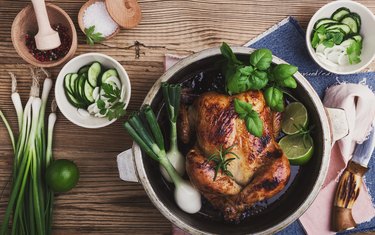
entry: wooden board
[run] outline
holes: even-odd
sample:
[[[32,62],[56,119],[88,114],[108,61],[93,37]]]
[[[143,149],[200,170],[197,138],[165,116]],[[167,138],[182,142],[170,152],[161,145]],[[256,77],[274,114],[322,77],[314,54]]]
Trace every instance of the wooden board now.
[[[132,85],[132,95],[129,107],[130,112],[138,109],[149,89],[164,71],[163,60],[166,53],[185,55],[219,45],[223,40],[233,45],[242,45],[287,16],[294,15],[304,28],[315,11],[328,1],[316,0],[288,0],[282,1],[262,0],[255,1],[241,0],[172,0],[168,1],[158,0],[139,0],[142,11],[142,22],[135,29],[123,30],[115,37],[93,47],[86,45],[83,33],[78,31],[79,45],[76,55],[93,51],[104,53],[117,59],[126,69],[130,77]],[[97,130],[83,129],[72,124],[59,113],[58,118],[54,146],[54,157],[72,159],[80,166],[81,178],[77,188],[68,193],[57,196],[55,211],[54,234],[169,234],[171,226],[169,221],[164,218],[152,204],[139,184],[122,182],[118,177],[115,156],[131,146],[131,141],[122,128],[123,119],[108,127]],[[19,80],[19,89],[24,103],[27,99],[31,82],[26,64],[17,55],[12,45],[10,35],[10,27],[15,16],[29,1],[0,0],[0,108],[10,120],[14,128],[16,124],[16,116],[10,98],[10,80],[7,71],[15,72]],[[11,172],[12,156],[10,143],[4,125],[0,123],[0,191],[5,187],[4,193],[0,200],[0,221],[3,215],[9,193],[9,184],[6,188]],[[78,12],[84,1],[74,0],[51,1],[66,10],[75,23],[78,30],[77,17]],[[361,2],[375,12],[375,1],[363,0]],[[50,70],[56,77],[61,67]],[[139,51],[139,58],[135,58],[137,47]],[[375,69],[374,62],[369,69]]]

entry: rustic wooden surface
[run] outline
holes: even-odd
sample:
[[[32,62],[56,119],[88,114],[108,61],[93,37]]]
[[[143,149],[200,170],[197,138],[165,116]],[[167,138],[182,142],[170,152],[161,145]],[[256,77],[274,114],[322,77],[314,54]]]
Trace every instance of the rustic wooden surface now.
[[[105,53],[117,59],[126,69],[130,77],[132,85],[132,94],[129,111],[138,109],[146,93],[163,72],[163,60],[166,53],[185,55],[207,48],[217,46],[223,41],[236,45],[241,45],[289,15],[295,16],[304,28],[315,11],[328,1],[314,0],[286,0],[282,1],[262,0],[255,1],[239,0],[139,0],[143,16],[141,24],[133,30],[123,30],[114,38],[92,47],[85,44],[84,37],[77,24],[78,12],[84,1],[76,0],[50,1],[65,9],[75,22],[79,37],[79,45],[76,55],[93,51]],[[131,141],[122,128],[123,119],[110,126],[97,130],[88,130],[76,126],[59,114],[56,129],[54,148],[54,157],[74,160],[80,168],[81,178],[77,187],[69,193],[57,196],[55,211],[54,234],[169,234],[171,225],[150,202],[141,185],[134,183],[123,183],[118,177],[115,156],[131,146]],[[25,103],[31,82],[25,62],[18,57],[12,45],[10,35],[12,21],[16,15],[29,1],[0,0],[0,106],[15,128],[16,118],[10,98],[10,81],[7,71],[15,72],[19,80],[19,90]],[[4,193],[0,200],[0,219],[2,219],[9,192],[9,184],[6,188],[11,172],[12,155],[10,143],[4,126],[0,123],[0,191],[5,188]],[[375,1],[371,0],[359,1],[375,12]],[[135,40],[140,43],[140,58],[135,58]],[[50,70],[56,77],[61,67]],[[370,68],[375,68],[374,63]]]

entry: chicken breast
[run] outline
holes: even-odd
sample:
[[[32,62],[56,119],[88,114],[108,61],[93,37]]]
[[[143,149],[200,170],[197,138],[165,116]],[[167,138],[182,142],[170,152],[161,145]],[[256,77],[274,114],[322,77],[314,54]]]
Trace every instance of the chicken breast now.
[[[276,142],[275,137],[280,129],[280,113],[273,113],[265,102],[262,92],[258,91],[250,91],[234,96],[229,96],[213,92],[205,93],[195,100],[192,106],[182,108],[180,116],[183,121],[180,127],[180,139],[188,143],[191,137],[196,137],[196,145],[188,152],[186,160],[186,170],[191,181],[214,207],[222,211],[226,220],[238,220],[243,212],[256,202],[272,197],[284,188],[290,178],[290,163]],[[235,98],[252,104],[255,111],[259,113],[264,125],[262,137],[258,138],[248,132],[244,120],[240,119],[235,111],[233,102]],[[219,170],[214,181],[216,161],[209,161],[209,157],[218,152],[220,148],[226,149],[231,147],[231,153],[226,155],[225,159],[233,158],[227,168],[231,176]]]

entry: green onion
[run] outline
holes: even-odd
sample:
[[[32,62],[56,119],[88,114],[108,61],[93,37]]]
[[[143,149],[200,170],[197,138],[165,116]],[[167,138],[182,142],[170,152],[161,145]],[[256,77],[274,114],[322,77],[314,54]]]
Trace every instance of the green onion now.
[[[142,110],[141,114],[135,114],[124,124],[125,129],[133,139],[147,155],[159,163],[167,173],[175,186],[174,197],[177,204],[182,210],[188,213],[195,213],[199,211],[201,207],[201,199],[200,194],[189,182],[184,180],[176,170],[167,157],[167,155],[164,149],[164,139],[160,127],[157,122],[155,114],[149,106],[147,106]],[[142,119],[141,115],[145,118]]]
[[[177,137],[177,120],[179,113],[180,104],[181,88],[181,84],[174,84],[162,83],[161,87],[167,111],[170,124],[170,147],[167,153],[167,157],[178,173],[182,176],[185,172],[185,158],[181,153],[178,148]],[[171,182],[169,175],[163,167],[159,167],[163,176],[167,181]]]
[[[44,172],[52,160],[52,142],[53,128],[56,118],[55,113],[50,114],[50,119],[48,127],[48,143],[46,139],[44,123],[45,111],[49,94],[52,86],[52,81],[46,71],[42,69],[37,72],[30,68],[33,81],[30,92],[30,98],[23,109],[17,89],[17,83],[15,75],[10,73],[12,80],[12,94],[11,98],[15,107],[18,119],[18,136],[14,139],[14,134],[0,109],[0,115],[9,133],[12,143],[14,151],[13,182],[10,196],[1,227],[0,231],[0,235],[9,234],[8,230],[11,214],[13,214],[11,230],[11,234],[51,234],[53,203],[53,192],[46,185],[44,181]],[[42,72],[48,77],[44,80],[42,98],[39,98],[39,82],[40,72]]]

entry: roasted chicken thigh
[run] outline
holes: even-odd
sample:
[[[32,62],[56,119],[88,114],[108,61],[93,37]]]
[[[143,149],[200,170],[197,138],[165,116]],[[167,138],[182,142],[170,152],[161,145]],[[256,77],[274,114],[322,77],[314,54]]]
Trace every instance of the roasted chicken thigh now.
[[[280,113],[272,112],[266,104],[262,91],[250,91],[233,96],[230,96],[213,92],[207,92],[198,97],[191,106],[181,106],[179,133],[181,140],[186,143],[193,138],[197,140],[194,146],[188,153],[186,160],[186,169],[191,182],[214,207],[222,211],[225,219],[229,221],[238,221],[242,213],[256,202],[270,198],[282,190],[288,182],[290,175],[290,167],[289,162],[275,140],[280,128]],[[249,133],[244,122],[235,111],[233,102],[235,98],[252,104],[253,108],[259,115],[263,122],[263,134],[261,138],[256,137]],[[208,158],[221,148],[225,149],[231,147],[231,151],[236,154],[227,154],[224,158],[236,158],[229,163],[227,169],[231,172],[232,177],[219,170],[214,181],[216,163]]]

